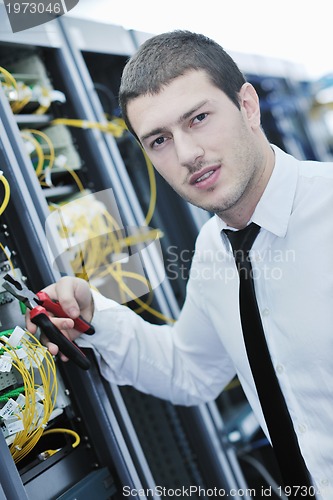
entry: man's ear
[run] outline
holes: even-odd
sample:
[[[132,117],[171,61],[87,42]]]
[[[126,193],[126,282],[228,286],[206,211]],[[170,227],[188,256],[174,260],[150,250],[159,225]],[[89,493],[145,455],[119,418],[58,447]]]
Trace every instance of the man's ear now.
[[[258,95],[254,87],[250,83],[246,82],[241,88],[239,94],[239,100],[242,112],[252,128],[256,128],[260,127],[261,122],[260,107]]]

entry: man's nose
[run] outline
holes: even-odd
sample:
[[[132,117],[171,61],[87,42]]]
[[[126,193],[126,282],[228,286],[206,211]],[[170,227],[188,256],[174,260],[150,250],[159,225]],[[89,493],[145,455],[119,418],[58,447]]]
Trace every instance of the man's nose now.
[[[185,133],[181,133],[174,137],[175,147],[177,155],[179,162],[182,166],[193,166],[198,160],[204,156],[204,150],[198,141],[193,135]]]

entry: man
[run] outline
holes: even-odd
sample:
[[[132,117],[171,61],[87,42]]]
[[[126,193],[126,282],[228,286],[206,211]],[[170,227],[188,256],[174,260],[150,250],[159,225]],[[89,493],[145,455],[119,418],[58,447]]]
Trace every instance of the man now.
[[[272,363],[290,415],[299,446],[316,492],[322,490],[322,498],[332,498],[333,448],[331,433],[333,426],[332,396],[333,392],[332,347],[333,308],[331,304],[333,285],[332,263],[333,247],[331,214],[333,206],[333,163],[300,162],[269,143],[261,127],[258,97],[252,85],[247,82],[233,61],[219,45],[203,36],[187,32],[176,31],[157,36],[147,41],[125,67],[120,90],[120,103],[128,127],[144,148],[157,170],[184,199],[215,214],[203,227],[198,237],[185,302],[178,321],[172,326],[150,324],[127,308],[96,294],[92,297],[88,283],[67,276],[45,290],[58,300],[73,319],[80,313],[95,325],[96,333],[92,338],[81,335],[80,346],[94,347],[104,377],[118,384],[130,384],[143,391],[179,404],[191,405],[214,399],[237,373],[249,401],[265,432],[269,436],[245,350],[239,308],[239,279],[232,250],[224,229],[240,230],[253,221],[262,228],[252,247],[251,256],[257,301]],[[71,319],[53,318],[54,323],[73,339],[78,337]],[[57,354],[57,346],[47,342],[50,352]],[[307,491],[303,496],[315,496]],[[29,329],[36,328],[28,321]]]

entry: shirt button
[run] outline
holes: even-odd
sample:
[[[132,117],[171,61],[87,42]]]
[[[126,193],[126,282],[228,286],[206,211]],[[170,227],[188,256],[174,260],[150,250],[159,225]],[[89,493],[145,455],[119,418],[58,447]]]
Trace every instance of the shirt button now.
[[[282,374],[284,372],[284,368],[283,365],[279,364],[276,366],[276,369],[277,373]]]
[[[321,486],[327,487],[328,485],[329,487],[329,480],[327,479],[322,479],[320,482]]]
[[[268,316],[270,314],[270,310],[267,308],[263,309],[262,312],[263,316]]]
[[[307,426],[304,424],[299,424],[298,427],[299,432],[301,433],[305,433],[307,430]]]

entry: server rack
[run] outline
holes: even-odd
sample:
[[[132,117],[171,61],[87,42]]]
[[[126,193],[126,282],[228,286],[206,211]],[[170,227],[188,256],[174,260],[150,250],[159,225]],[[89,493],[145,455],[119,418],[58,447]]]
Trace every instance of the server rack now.
[[[36,131],[44,130],[53,120],[65,95],[67,113],[75,114],[76,101],[69,96],[67,102],[65,78],[58,84],[57,78],[61,79],[61,73],[72,72],[71,89],[75,88],[75,71],[71,72],[70,61],[66,54],[64,41],[56,23],[24,33],[12,36],[3,12],[2,19],[0,47],[2,68],[11,66],[10,75],[15,75],[18,81],[25,81],[24,90],[28,92],[36,85],[32,80],[36,71],[45,86],[49,80],[57,91],[52,112],[34,113],[37,108],[45,107],[45,101],[38,102],[32,93],[23,107],[24,98],[17,93],[11,94],[11,86],[1,85],[0,94],[1,135],[0,148],[1,169],[10,189],[10,200],[1,217],[1,249],[1,279],[7,271],[12,270],[24,278],[32,289],[38,290],[57,279],[66,268],[67,262],[61,264],[59,269],[48,251],[50,243],[46,238],[44,225],[49,213],[50,205],[78,190],[75,184],[67,181],[67,170],[55,171],[55,182],[47,182],[44,173],[45,189],[37,176],[34,154],[38,149],[41,153],[42,146],[36,144]],[[8,448],[11,436],[0,433],[3,459],[7,465],[1,468],[0,482],[6,498],[67,498],[86,498],[87,493],[102,498],[122,498],[123,484],[140,490],[143,481],[151,481],[138,440],[133,433],[130,450],[124,438],[113,407],[97,368],[93,354],[87,350],[87,355],[91,361],[91,368],[87,373],[71,363],[57,363],[58,398],[54,408],[58,411],[49,419],[48,426],[62,429],[57,435],[42,436],[27,456],[15,463]],[[96,167],[94,178],[90,181],[83,163],[76,166],[90,190],[108,186],[109,178],[104,165],[112,162],[102,143],[98,145],[98,134],[88,132],[81,144],[83,148],[82,156]],[[1,287],[1,329],[6,331],[16,325],[24,327],[24,317],[18,303],[10,298]],[[66,153],[73,163],[77,160],[75,138],[71,133],[66,133],[61,140],[72,138]],[[75,448],[69,436],[70,431],[79,438]],[[34,69],[29,75],[27,61],[33,57]],[[43,62],[47,70],[46,76],[39,71]],[[50,150],[42,151],[44,160],[50,156]],[[1,374],[3,395],[5,382],[6,374]],[[18,387],[18,379],[6,385]],[[37,147],[26,149],[29,142]]]
[[[121,436],[115,424],[110,429],[110,421],[113,417],[113,412],[103,399],[103,391],[96,389],[96,372],[85,373],[70,364],[58,367],[59,384],[62,379],[64,388],[60,390],[62,401],[59,407],[60,415],[61,425],[76,429],[82,436],[82,444],[72,452],[70,443],[59,440],[57,446],[62,449],[48,461],[38,460],[38,453],[49,446],[42,442],[39,452],[37,446],[32,458],[18,463],[21,481],[18,481],[18,473],[11,458],[2,433],[1,437],[2,445],[7,448],[7,454],[3,453],[7,465],[1,470],[1,484],[8,498],[45,498],[46,487],[50,498],[55,498],[84,479],[89,480],[96,485],[101,481],[105,481],[106,477],[110,477],[110,483],[104,494],[107,499],[116,488],[110,472],[118,461],[119,473],[127,482],[130,478],[131,459],[123,458],[127,448],[121,442]],[[40,288],[56,278],[46,253],[46,239],[34,205],[31,200],[25,181],[2,124],[1,125],[1,164],[5,175],[11,187],[11,195],[13,202],[9,203],[5,213],[2,235],[13,256],[11,260],[15,265],[16,272],[20,271],[24,273],[32,287]],[[9,300],[2,289],[1,321],[2,331],[17,325],[24,326],[24,317],[18,307],[18,303]],[[80,413],[77,408],[77,394],[72,389],[74,380],[80,380],[80,385],[84,388],[80,392],[80,398],[85,398],[86,404]],[[102,436],[109,439],[110,448],[100,448],[96,447]],[[99,417],[89,421],[89,413],[93,410],[99,413]],[[7,258],[2,263],[2,276],[7,270]],[[96,481],[96,474],[105,474]],[[72,391],[71,401],[66,394]],[[60,470],[67,473],[58,475]],[[7,102],[1,101],[4,108]],[[38,262],[35,254],[38,250]],[[90,446],[93,439],[94,446]]]

